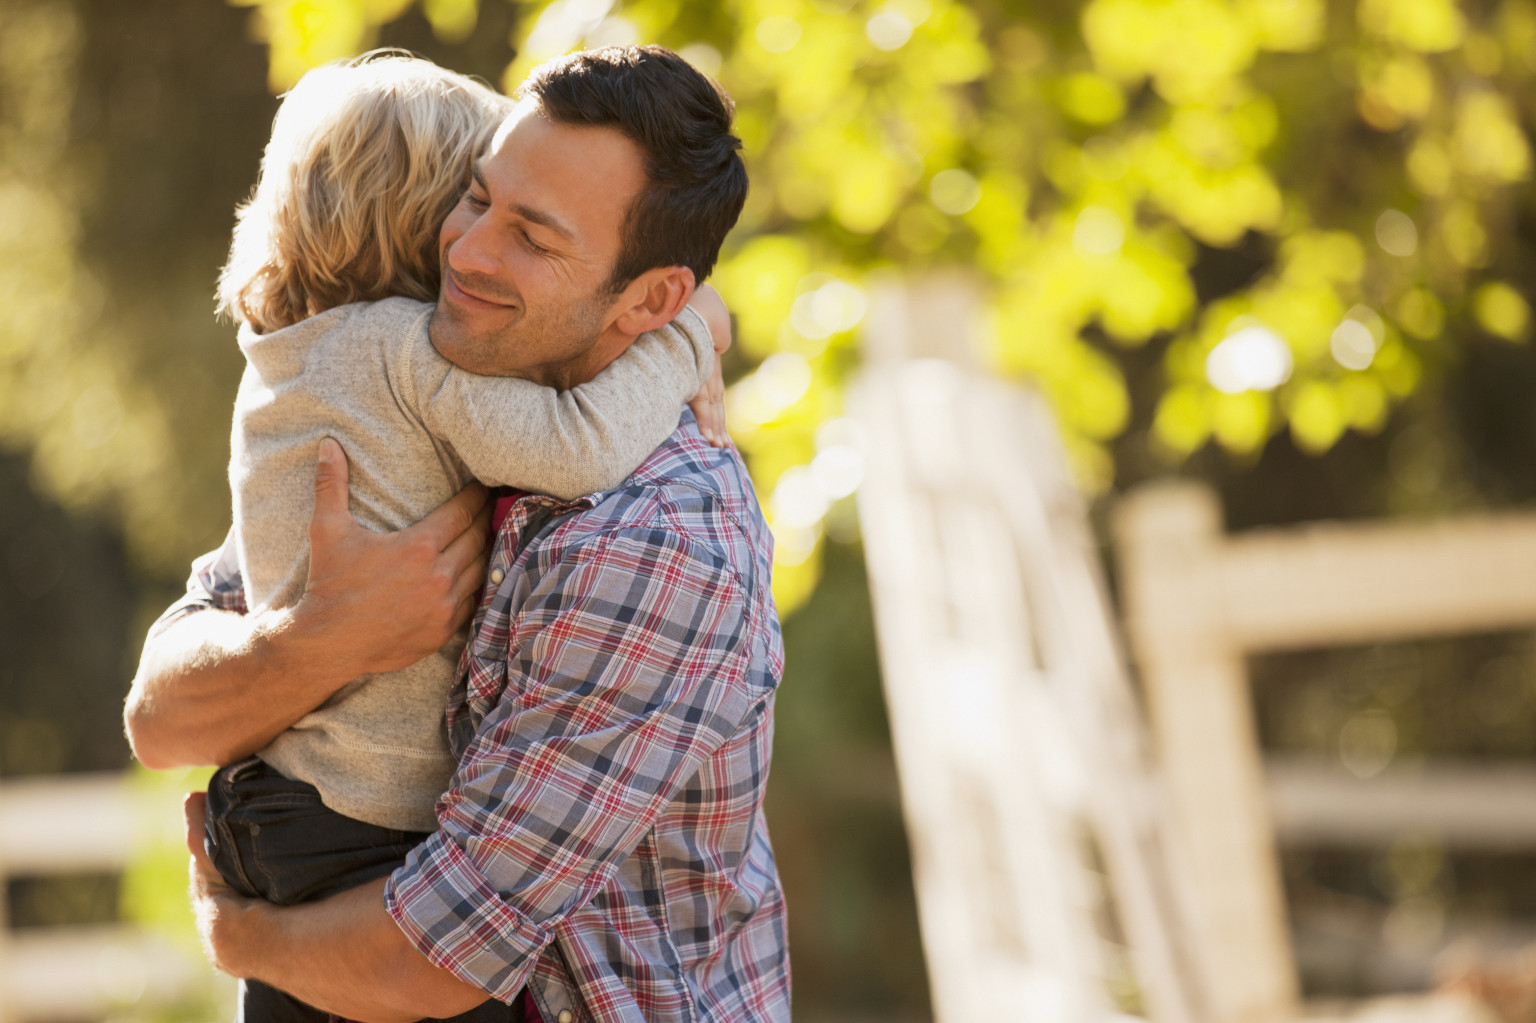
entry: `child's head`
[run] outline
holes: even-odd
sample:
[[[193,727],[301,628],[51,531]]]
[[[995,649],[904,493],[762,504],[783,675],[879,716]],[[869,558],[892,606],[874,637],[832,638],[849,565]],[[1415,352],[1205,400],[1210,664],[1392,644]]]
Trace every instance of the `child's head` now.
[[[511,101],[471,79],[399,52],[379,51],[348,61],[311,70],[282,100],[252,199],[239,208],[229,259],[220,276],[218,309],[268,333],[342,304],[400,296],[435,301],[440,280],[437,244],[440,225],[465,188],[472,162],[511,107]]]

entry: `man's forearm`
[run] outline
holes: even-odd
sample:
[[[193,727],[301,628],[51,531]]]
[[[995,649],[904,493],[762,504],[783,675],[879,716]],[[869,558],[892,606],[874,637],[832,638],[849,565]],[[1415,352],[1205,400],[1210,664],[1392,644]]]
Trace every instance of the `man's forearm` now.
[[[383,879],[316,902],[283,908],[259,901],[230,898],[222,906],[214,937],[221,967],[240,976],[257,979],[283,990],[320,1009],[363,1023],[405,1023],[427,1017],[452,1017],[486,1001],[488,994],[430,963],[407,939],[383,906]]]
[[[246,615],[214,609],[187,614],[147,640],[125,709],[125,727],[136,756],[147,766],[155,769],[227,763],[260,749],[350,679],[333,660],[322,655],[311,629],[292,611],[269,611]]]

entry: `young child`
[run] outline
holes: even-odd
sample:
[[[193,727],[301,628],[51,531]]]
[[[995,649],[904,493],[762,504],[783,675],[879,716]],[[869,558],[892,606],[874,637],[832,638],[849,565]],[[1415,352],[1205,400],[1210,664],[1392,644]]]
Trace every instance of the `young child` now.
[[[240,319],[239,344],[248,361],[235,404],[230,473],[234,511],[233,546],[250,608],[291,605],[302,595],[307,572],[313,465],[319,440],[334,436],[348,454],[352,511],[362,524],[383,532],[409,526],[473,480],[572,498],[619,485],[677,426],[681,408],[717,371],[712,332],[694,308],[639,340],[596,378],[563,394],[522,379],[475,376],[450,364],[431,346],[427,330],[438,288],[438,228],[467,185],[470,166],[511,103],[473,81],[402,54],[375,54],[311,72],[283,99],[253,199],[239,211],[229,262],[220,280],[220,309]],[[249,759],[220,769],[209,784],[206,842],[213,863],[236,890],[288,905],[385,876],[437,825],[433,807],[455,768],[445,734],[444,711],[463,637],[405,670],[356,678]],[[240,1019],[246,1023],[329,1019],[327,1015],[258,982],[242,982]],[[724,320],[718,297],[706,289],[695,300]]]

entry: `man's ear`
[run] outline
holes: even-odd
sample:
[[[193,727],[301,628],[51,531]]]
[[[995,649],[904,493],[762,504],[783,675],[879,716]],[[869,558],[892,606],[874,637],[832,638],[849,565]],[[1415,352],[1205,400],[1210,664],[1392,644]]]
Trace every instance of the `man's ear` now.
[[[695,278],[692,270],[682,265],[649,269],[627,285],[618,303],[620,310],[614,325],[625,335],[636,335],[659,328],[675,319],[692,296],[695,286]]]

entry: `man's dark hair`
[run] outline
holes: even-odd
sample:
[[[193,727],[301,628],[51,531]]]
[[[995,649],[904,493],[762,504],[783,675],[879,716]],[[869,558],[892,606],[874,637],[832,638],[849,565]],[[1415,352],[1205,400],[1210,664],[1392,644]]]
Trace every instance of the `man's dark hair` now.
[[[722,241],[739,217],[747,191],[747,174],[738,153],[742,142],[730,131],[735,106],[721,88],[675,53],[661,46],[616,46],[570,54],[536,67],[517,95],[535,100],[545,115],[559,124],[614,128],[638,145],[644,156],[648,184],[631,204],[621,230],[620,250],[608,282],[609,291],[618,292],[648,269],[678,265],[691,268],[697,282],[703,282],[715,265]]]

